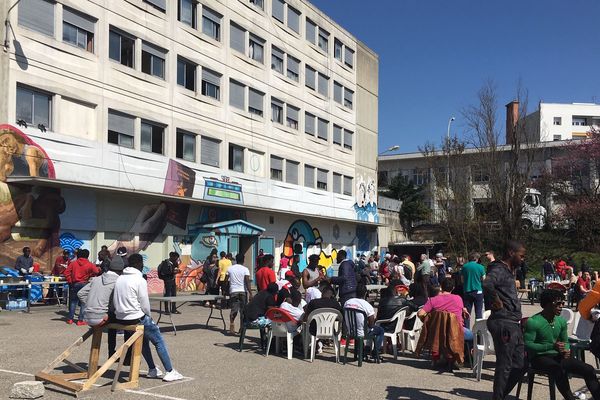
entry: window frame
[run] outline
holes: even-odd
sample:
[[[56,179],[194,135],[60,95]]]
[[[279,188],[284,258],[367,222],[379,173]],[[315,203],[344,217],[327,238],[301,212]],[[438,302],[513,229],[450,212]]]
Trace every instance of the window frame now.
[[[162,155],[164,155],[165,149],[165,126],[156,122],[144,119],[141,120],[140,137],[140,150],[144,152]],[[148,126],[151,128],[150,135],[150,150],[144,149],[144,126]],[[154,141],[155,129],[159,129],[161,141],[160,146],[161,147],[160,152],[154,151]]]
[[[202,8],[202,33],[207,36],[218,42],[221,42],[222,32],[221,33],[223,22],[223,16],[210,8],[203,5]],[[213,29],[207,31],[206,23],[209,22],[209,24]],[[215,21],[216,18],[219,21]]]
[[[177,128],[176,133],[176,158],[192,162],[196,162],[197,152],[196,150],[197,146],[197,135],[189,131]],[[192,152],[193,154],[191,158],[186,158],[186,144],[185,139],[186,137],[191,138],[193,146]],[[181,154],[179,151],[179,146],[181,142]],[[181,136],[181,141],[179,140]]]
[[[229,148],[228,155],[229,153],[228,162],[228,170],[237,172],[244,173],[244,147],[231,143],[229,143]],[[239,166],[237,166],[235,158],[237,151],[241,158],[239,161]]]
[[[192,28],[193,29],[197,29],[198,25],[198,20],[197,22],[198,17],[197,13],[198,9],[198,2],[195,0],[177,0],[177,20],[182,23]],[[191,8],[191,19],[190,23],[182,20],[182,2],[189,1]]]
[[[52,130],[52,121],[53,107],[54,95],[49,92],[25,85],[19,84],[18,82],[15,100],[15,118],[17,121],[22,120],[26,122],[28,126],[37,127],[41,124],[48,130]],[[24,92],[28,92],[27,95],[30,96],[30,101],[31,123],[23,118],[19,118],[18,112],[19,104],[18,102],[19,98],[19,91]],[[48,124],[46,125],[36,119],[36,96],[47,98],[48,106]]]
[[[195,63],[189,60],[184,57],[177,55],[177,85],[182,87],[188,90],[194,91],[195,92],[197,88],[197,75],[198,65]],[[188,68],[193,68],[192,84],[192,88],[188,87]],[[183,70],[184,74],[183,78],[184,82],[180,84],[180,64],[184,65],[183,66]]]
[[[119,28],[109,27],[109,59],[122,65],[131,68],[135,69],[136,65],[135,61],[136,49],[136,41],[135,37],[124,32],[118,29]],[[119,47],[118,51],[119,55],[119,59],[116,59],[111,56],[111,41],[110,39],[111,35],[116,35],[119,39]],[[123,39],[131,43],[131,50],[130,54],[126,54],[130,59],[130,64],[123,62],[123,57],[124,53],[123,46]]]

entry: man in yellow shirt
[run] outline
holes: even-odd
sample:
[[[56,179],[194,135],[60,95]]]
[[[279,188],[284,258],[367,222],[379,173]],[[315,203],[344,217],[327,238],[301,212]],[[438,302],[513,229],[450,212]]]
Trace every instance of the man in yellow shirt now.
[[[232,264],[231,260],[226,257],[226,253],[224,251],[220,251],[220,259],[218,263],[218,284],[222,295],[225,296],[229,294],[228,282],[226,279],[226,274],[228,269]]]

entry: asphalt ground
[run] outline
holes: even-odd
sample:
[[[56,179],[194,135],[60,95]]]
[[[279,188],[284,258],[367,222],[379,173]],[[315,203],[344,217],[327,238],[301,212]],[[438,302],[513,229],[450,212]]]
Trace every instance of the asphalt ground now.
[[[173,316],[177,329],[176,336],[168,323],[160,323],[174,367],[186,377],[183,381],[167,383],[140,375],[140,387],[134,390],[110,392],[110,384],[114,368],[98,384],[109,385],[78,395],[83,398],[191,400],[196,399],[284,399],[288,400],[329,399],[416,399],[427,400],[450,399],[489,399],[491,395],[494,366],[494,356],[486,357],[481,381],[477,383],[468,367],[451,373],[432,369],[430,360],[418,359],[411,355],[401,356],[395,362],[392,355],[385,355],[383,364],[364,363],[360,369],[353,360],[346,365],[336,364],[333,349],[329,348],[312,363],[295,353],[292,361],[285,358],[284,354],[264,356],[259,350],[258,331],[250,331],[244,351],[238,352],[238,337],[224,334],[221,321],[212,319],[207,328],[205,324],[210,310],[201,305],[189,303],[180,308],[182,314]],[[8,398],[12,385],[16,382],[34,379],[33,375],[47,365],[89,328],[65,324],[65,309],[54,306],[33,306],[31,313],[0,311],[0,399]],[[533,399],[549,399],[547,378],[536,378]],[[85,366],[89,355],[89,340],[68,359]],[[51,385],[47,385],[44,399],[65,399],[73,396]],[[572,378],[571,385],[573,391],[585,388],[583,380]],[[539,310],[539,305],[532,306],[523,304],[524,314],[531,315]],[[101,362],[106,359],[106,336],[101,351]],[[521,398],[526,398],[527,385],[523,384]],[[145,372],[147,365],[142,361],[141,369]],[[225,319],[228,320],[229,310],[224,310]],[[154,349],[155,361],[160,365]],[[123,342],[119,335],[118,344]],[[589,354],[587,360],[594,360]]]

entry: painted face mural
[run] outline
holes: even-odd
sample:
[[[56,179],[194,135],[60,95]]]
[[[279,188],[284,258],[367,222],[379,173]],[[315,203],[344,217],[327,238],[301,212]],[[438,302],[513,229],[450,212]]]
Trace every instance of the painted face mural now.
[[[357,220],[378,223],[379,221],[379,217],[377,207],[377,188],[374,179],[369,177],[365,180],[363,177],[359,176],[356,182],[356,203],[354,204]]]

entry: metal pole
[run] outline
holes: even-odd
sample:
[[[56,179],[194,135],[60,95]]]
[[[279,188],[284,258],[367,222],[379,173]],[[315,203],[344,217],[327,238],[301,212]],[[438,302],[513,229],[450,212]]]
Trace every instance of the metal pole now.
[[[447,143],[447,152],[448,150],[447,159],[447,167],[446,176],[447,174],[446,180],[447,190],[449,193],[449,184],[450,178],[449,180],[450,168],[450,130],[451,124],[455,119],[455,117],[451,117],[448,122],[447,129],[447,137],[446,135]]]

